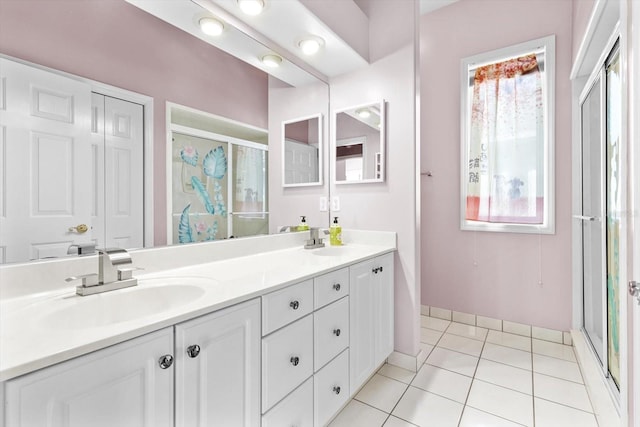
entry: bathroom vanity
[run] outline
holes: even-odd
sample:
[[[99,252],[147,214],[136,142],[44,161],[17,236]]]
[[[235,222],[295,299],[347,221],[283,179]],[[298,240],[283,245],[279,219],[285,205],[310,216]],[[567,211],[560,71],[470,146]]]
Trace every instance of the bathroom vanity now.
[[[44,425],[87,426],[325,426],[393,351],[393,291],[395,233],[345,232],[347,246],[304,250],[302,244],[307,233],[291,233],[190,246],[132,251],[134,265],[147,268],[135,287],[85,297],[77,296],[72,288],[54,285],[48,293],[11,289],[3,293],[0,329],[0,376],[5,412],[2,419],[7,427]],[[10,282],[21,273],[8,265],[0,270],[3,286],[21,286]],[[59,261],[48,266],[52,277],[71,268]],[[73,261],[86,270],[90,263],[87,259]]]

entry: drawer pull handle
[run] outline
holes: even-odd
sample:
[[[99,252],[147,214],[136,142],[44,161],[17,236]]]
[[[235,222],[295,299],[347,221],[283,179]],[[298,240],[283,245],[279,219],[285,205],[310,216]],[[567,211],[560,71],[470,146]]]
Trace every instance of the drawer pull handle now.
[[[383,267],[381,267],[383,266],[379,267],[379,271],[382,272],[383,271]]]
[[[158,361],[159,365],[161,369],[166,369],[172,366],[173,362],[173,356],[172,356],[168,354],[160,357]]]
[[[372,271],[375,275],[376,274],[378,273],[378,268],[373,268]]]
[[[291,357],[290,361],[293,366],[297,366],[299,363],[299,357],[295,356],[296,357]]]
[[[341,330],[339,329],[335,329],[333,330],[333,334],[334,334],[338,337],[340,336],[341,332]]]
[[[295,300],[297,301],[294,301],[290,302],[290,306],[293,310],[297,310],[299,307],[299,301]]]
[[[342,286],[338,283],[337,283],[333,285],[333,289],[336,291],[340,291],[341,287]]]
[[[198,356],[201,350],[200,346],[198,345],[192,345],[187,348],[187,354],[190,358],[194,358]]]
[[[341,390],[342,389],[338,386],[334,386],[333,388],[333,392],[337,395],[340,394]]]

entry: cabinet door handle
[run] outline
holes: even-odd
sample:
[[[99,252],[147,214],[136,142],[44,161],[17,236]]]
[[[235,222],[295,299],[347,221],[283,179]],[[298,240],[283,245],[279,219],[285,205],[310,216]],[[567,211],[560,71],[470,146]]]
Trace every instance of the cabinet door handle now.
[[[383,267],[381,265],[379,268],[379,272],[382,272],[383,271]]]
[[[187,348],[187,354],[190,358],[194,358],[198,356],[201,350],[200,346],[196,344],[197,345],[192,345]]]
[[[333,332],[333,334],[337,336],[338,337],[340,336],[341,332],[341,330],[339,329],[334,329]]]
[[[336,291],[340,291],[341,287],[342,286],[338,283],[337,283],[333,285],[333,289]]]
[[[377,274],[378,270],[378,268],[373,268],[372,271],[374,274]]]
[[[299,301],[295,300],[297,301],[292,301],[290,302],[290,306],[293,310],[297,310],[299,307]]]
[[[337,395],[340,394],[341,390],[342,389],[338,386],[334,386],[333,388],[333,392]]]
[[[297,366],[299,363],[299,357],[295,356],[296,357],[292,357],[291,356],[290,361],[293,366]]]
[[[174,358],[170,355],[168,354],[160,357],[158,361],[159,365],[161,369],[166,369],[172,366]]]

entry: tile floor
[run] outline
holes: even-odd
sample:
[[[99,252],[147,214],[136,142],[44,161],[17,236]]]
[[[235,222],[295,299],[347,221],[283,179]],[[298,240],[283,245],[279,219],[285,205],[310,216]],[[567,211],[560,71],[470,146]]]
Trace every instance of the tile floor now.
[[[558,427],[598,427],[572,347],[513,334],[422,316],[422,348],[429,355],[417,374],[386,363],[331,423],[330,427],[412,427],[508,427],[513,426]]]

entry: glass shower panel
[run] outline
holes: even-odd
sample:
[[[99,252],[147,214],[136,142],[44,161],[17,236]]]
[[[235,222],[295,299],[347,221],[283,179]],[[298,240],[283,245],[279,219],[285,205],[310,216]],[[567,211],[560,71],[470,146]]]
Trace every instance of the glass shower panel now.
[[[267,170],[268,152],[260,149],[232,144],[233,173],[232,188],[233,200],[232,231],[233,237],[239,237],[269,233],[268,208],[267,204],[268,196]]]
[[[228,195],[228,166],[227,162],[228,144],[224,142],[187,135],[174,132],[172,148],[172,209],[173,243],[190,243],[228,238],[227,205]]]
[[[619,265],[622,204],[621,177],[620,169],[621,165],[620,145],[621,128],[621,90],[620,59],[617,50],[612,56],[606,68],[606,218],[607,254],[606,259],[607,287],[608,369],[618,389],[620,384],[619,324],[620,302],[620,263]]]
[[[601,80],[599,77],[581,105],[582,139],[582,222],[583,254],[583,320],[586,333],[601,362],[605,364],[604,345],[604,294],[603,289],[604,277],[602,260],[604,255],[602,219],[602,149],[603,145],[602,114],[602,87]]]

